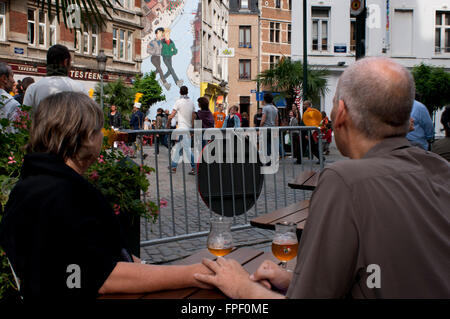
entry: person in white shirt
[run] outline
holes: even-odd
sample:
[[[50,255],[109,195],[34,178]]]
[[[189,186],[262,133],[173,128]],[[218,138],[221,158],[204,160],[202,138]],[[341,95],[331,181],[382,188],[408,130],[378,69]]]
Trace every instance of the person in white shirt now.
[[[188,89],[185,85],[180,88],[180,98],[176,101],[171,114],[169,116],[167,124],[168,129],[172,119],[177,115],[178,123],[178,129],[191,129],[193,126],[194,117],[195,113],[195,107],[194,103],[188,96]],[[174,148],[171,165],[169,168],[171,172],[175,172],[179,161],[180,156],[180,152],[186,152],[186,156],[191,159],[191,170],[190,175],[195,175],[195,170],[193,154],[191,150],[191,142],[190,133],[179,135],[179,140],[176,144]]]
[[[11,92],[15,82],[14,79],[14,74],[10,66],[3,62],[0,62],[0,119],[4,118],[10,121],[14,121],[15,118],[21,104],[8,93]],[[14,128],[10,125],[6,130],[7,132],[12,133],[14,132]]]
[[[62,92],[81,92],[87,94],[88,93],[82,84],[72,79],[68,76],[71,68],[71,56],[68,48],[59,44],[53,45],[55,46],[50,47],[47,53],[47,76],[35,83],[29,86],[25,95],[23,104],[31,107],[35,110],[41,101],[48,96]]]

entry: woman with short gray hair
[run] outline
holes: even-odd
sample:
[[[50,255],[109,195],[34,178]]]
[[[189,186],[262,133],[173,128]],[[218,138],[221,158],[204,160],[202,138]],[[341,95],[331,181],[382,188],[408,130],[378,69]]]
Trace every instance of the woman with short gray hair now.
[[[120,225],[110,205],[99,191],[82,176],[98,157],[102,146],[103,111],[95,102],[83,93],[63,92],[45,98],[40,104],[33,116],[29,142],[23,164],[20,180],[11,192],[0,227],[0,245],[4,248],[12,266],[21,283],[20,292],[24,299],[48,297],[54,298],[96,298],[98,294],[115,293],[136,293],[193,286],[206,287],[192,278],[195,272],[208,272],[203,265],[173,266],[142,265],[137,258],[130,256],[122,238]]]

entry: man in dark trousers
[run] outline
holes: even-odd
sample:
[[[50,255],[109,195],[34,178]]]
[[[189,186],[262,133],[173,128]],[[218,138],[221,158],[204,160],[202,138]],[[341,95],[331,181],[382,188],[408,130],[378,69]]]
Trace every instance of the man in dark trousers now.
[[[141,130],[143,129],[144,121],[144,114],[140,111],[141,105],[141,103],[136,102],[133,107],[132,114],[130,120],[130,127],[134,130]],[[134,150],[134,155],[131,157],[136,157],[136,155],[135,155],[138,150],[138,142],[140,146],[141,144],[141,135],[139,138],[139,142],[134,138],[133,148]]]
[[[163,45],[162,43],[162,39],[164,31],[164,29],[162,28],[157,28],[155,31],[155,39],[151,41],[150,42],[147,48],[147,51],[150,55],[152,64],[155,66],[156,70],[160,77],[160,79],[166,89],[169,90],[171,86],[166,80],[166,78],[161,68],[161,54]]]

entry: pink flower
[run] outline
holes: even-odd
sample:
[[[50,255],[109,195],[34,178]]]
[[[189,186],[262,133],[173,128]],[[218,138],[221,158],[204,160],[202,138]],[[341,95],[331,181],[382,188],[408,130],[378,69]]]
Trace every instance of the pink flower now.
[[[89,177],[91,179],[95,181],[98,180],[99,176],[100,177],[97,171],[93,171]]]
[[[116,204],[114,204],[113,208],[115,215],[119,215],[120,213],[120,205]]]
[[[100,156],[100,158],[98,158],[98,163],[105,163],[104,158],[103,160],[103,156]]]
[[[12,156],[8,157],[9,161],[8,160],[8,164],[12,164],[16,163],[16,162]]]
[[[163,199],[161,199],[160,202],[160,207],[163,208],[167,207],[168,203],[167,200]]]

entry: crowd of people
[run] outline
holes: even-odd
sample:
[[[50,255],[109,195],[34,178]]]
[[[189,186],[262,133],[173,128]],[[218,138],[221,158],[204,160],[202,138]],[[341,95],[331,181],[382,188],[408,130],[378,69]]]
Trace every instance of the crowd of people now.
[[[348,160],[338,161],[325,167],[310,201],[309,216],[301,239],[295,272],[288,272],[270,261],[263,262],[254,274],[249,274],[235,261],[219,257],[216,261],[205,259],[202,264],[174,266],[144,264],[129,252],[121,235],[120,226],[110,205],[99,191],[83,178],[83,174],[98,157],[102,146],[103,111],[95,101],[89,98],[81,84],[68,76],[71,64],[70,52],[64,46],[56,45],[49,49],[47,56],[47,76],[32,84],[24,79],[18,86],[22,96],[14,99],[10,94],[15,84],[13,70],[6,64],[0,61],[0,91],[3,101],[0,111],[0,117],[12,119],[23,98],[23,104],[33,107],[30,137],[19,181],[12,191],[0,225],[0,243],[21,283],[20,292],[24,298],[96,298],[99,294],[116,293],[136,293],[187,287],[218,288],[231,298],[450,298],[450,284],[448,275],[450,184],[449,146],[450,132],[449,108],[444,111],[441,121],[447,136],[430,147],[441,155],[428,151],[423,139],[415,146],[407,139],[419,140],[414,132],[422,127],[423,111],[416,110],[414,81],[409,71],[388,58],[364,58],[346,68],[339,80],[330,117],[323,113],[320,125],[326,143],[330,143],[331,123],[337,148]],[[159,108],[154,124],[156,128],[192,129],[194,119],[202,120],[202,127],[237,128],[248,124],[248,114],[239,114],[238,106],[231,106],[226,115],[221,107],[213,114],[209,109],[209,100],[203,97],[196,100],[201,111],[197,111],[186,86],[180,86],[180,97],[169,114]],[[252,121],[260,127],[272,128],[279,124],[279,115],[271,94],[264,94],[263,110],[259,110]],[[181,154],[191,158],[192,174],[196,174],[189,135],[178,137],[169,170],[175,173]],[[317,137],[299,132],[293,141],[297,160],[301,162],[307,144],[314,156],[318,157]],[[67,285],[67,266],[77,264],[82,271],[80,288],[72,289]],[[382,284],[374,289],[366,284],[369,266],[374,264],[382,269]],[[290,112],[289,126],[302,125],[302,118],[313,106],[305,100],[303,114],[295,106]],[[130,120],[131,128],[142,129],[146,118],[137,102]],[[110,125],[120,128],[123,123],[118,108],[112,105],[109,117]],[[169,142],[159,135],[159,142],[167,146]],[[425,143],[433,138],[425,132]],[[372,86],[370,91],[361,88]]]

